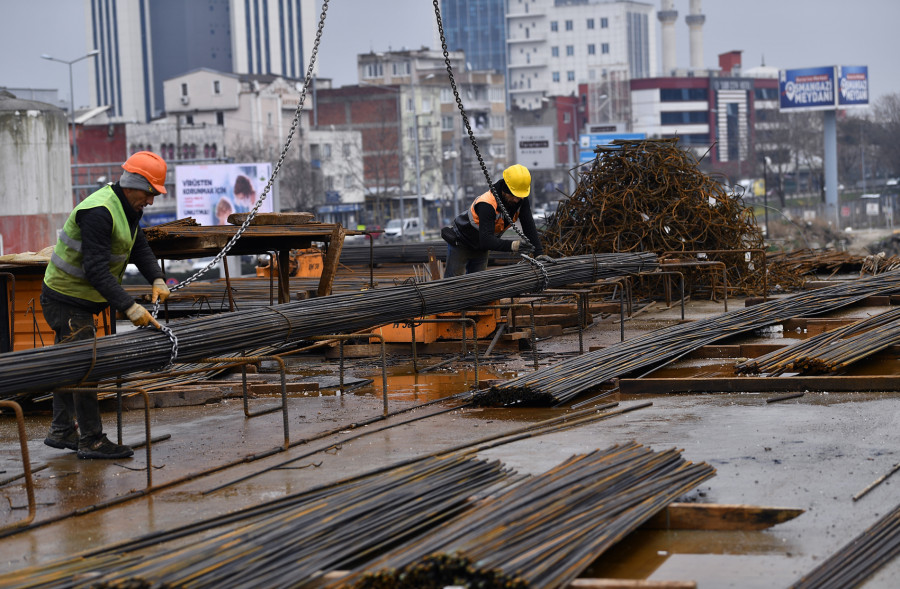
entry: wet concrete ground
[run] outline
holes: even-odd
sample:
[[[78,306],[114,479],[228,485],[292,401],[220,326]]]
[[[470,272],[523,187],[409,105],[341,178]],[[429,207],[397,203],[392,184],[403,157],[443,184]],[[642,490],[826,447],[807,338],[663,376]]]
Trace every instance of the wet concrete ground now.
[[[808,393],[801,398],[768,405],[761,394],[612,396],[624,406],[651,399],[653,406],[589,426],[517,442],[482,453],[485,458],[496,458],[523,472],[539,473],[573,455],[633,439],[656,449],[683,448],[686,459],[710,462],[718,474],[686,499],[701,501],[801,508],[807,512],[794,520],[762,532],[637,532],[598,561],[590,570],[591,576],[696,580],[701,588],[788,586],[900,503],[900,478],[887,480],[856,503],[851,498],[898,462],[900,410],[891,393]],[[260,460],[236,466],[102,510],[73,517],[0,540],[0,574],[273,499],[409,458],[429,453],[560,414],[565,409],[458,409],[358,438],[349,424],[381,414],[380,368],[376,362],[354,361],[353,376],[374,378],[374,385],[338,397],[330,392],[294,395],[288,403],[292,441],[338,427],[342,433]],[[277,447],[283,440],[281,412],[245,420],[239,399],[200,407],[157,409],[152,412],[153,435],[172,434],[172,439],[153,445],[153,480],[157,485]],[[48,466],[35,474],[39,522],[121,496],[146,486],[145,457],[142,449],[132,459],[117,461],[78,461],[73,452],[53,450],[42,444],[50,415],[30,415],[26,424],[32,463]],[[406,374],[403,364],[393,367],[389,385],[392,411],[467,389],[473,375],[448,370],[418,376]],[[7,523],[25,516],[25,486],[14,483],[1,487],[0,522]],[[657,306],[627,322],[627,337],[677,321],[678,311]],[[13,421],[4,418],[0,438],[0,470],[20,471]],[[585,333],[585,347],[618,342],[619,323],[601,319]],[[577,348],[577,335],[571,334],[540,343],[542,366]],[[531,369],[531,354],[507,354],[490,376],[501,379]],[[135,442],[143,436],[143,416],[134,410],[125,415],[125,442]],[[896,587],[900,564],[892,563],[870,580],[865,587]],[[699,318],[722,310],[721,303],[690,302],[687,318]],[[206,494],[210,489],[291,459],[295,461],[240,483]],[[390,419],[390,423],[427,415],[453,405],[439,404]],[[858,317],[885,309],[856,307],[841,314]],[[114,413],[104,414],[106,430],[114,437]],[[275,398],[253,400],[254,408],[277,402]],[[382,427],[381,423],[360,429],[370,432]]]

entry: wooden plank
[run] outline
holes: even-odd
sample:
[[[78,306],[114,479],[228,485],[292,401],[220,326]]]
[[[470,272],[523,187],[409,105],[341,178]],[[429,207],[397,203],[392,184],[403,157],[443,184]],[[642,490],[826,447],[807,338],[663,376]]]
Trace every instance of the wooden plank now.
[[[673,503],[642,524],[645,529],[691,530],[763,530],[795,518],[804,513],[804,509],[768,507],[736,504]]]
[[[266,383],[264,384],[252,384],[247,387],[251,394],[281,394],[281,387],[280,383]],[[315,391],[319,389],[318,383],[300,382],[289,382],[285,385],[287,393],[293,393]]]
[[[342,226],[338,223],[334,228],[329,241],[322,272],[317,292],[318,296],[326,296],[331,294],[334,278],[336,274],[346,232]]]
[[[784,393],[800,391],[849,392],[876,391],[900,392],[900,379],[896,376],[869,375],[865,376],[804,376],[782,377],[726,377],[619,379],[620,393],[625,394],[709,393],[760,392],[777,392]]]

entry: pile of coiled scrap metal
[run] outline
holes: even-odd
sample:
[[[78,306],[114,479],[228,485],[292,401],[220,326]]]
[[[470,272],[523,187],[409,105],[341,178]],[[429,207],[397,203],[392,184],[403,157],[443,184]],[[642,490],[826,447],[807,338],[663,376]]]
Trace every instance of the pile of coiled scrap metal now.
[[[751,261],[746,260],[745,253],[748,248],[763,248],[763,239],[752,210],[746,207],[740,195],[700,170],[693,154],[678,147],[676,138],[651,140],[618,140],[609,145],[596,148],[596,157],[592,164],[582,169],[578,186],[568,200],[562,202],[543,233],[542,241],[548,253],[557,257],[598,252],[677,252],[703,250],[734,250],[735,253],[709,255],[709,259],[724,261],[728,268],[728,283],[736,291],[757,294],[762,288],[760,272],[754,272]],[[716,278],[711,272],[698,272],[689,279],[694,289],[712,284]]]

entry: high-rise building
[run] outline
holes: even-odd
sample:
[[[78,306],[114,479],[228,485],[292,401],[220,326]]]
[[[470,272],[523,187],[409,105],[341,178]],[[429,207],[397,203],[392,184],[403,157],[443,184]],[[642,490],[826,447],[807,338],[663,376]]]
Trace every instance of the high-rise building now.
[[[542,99],[549,95],[577,95],[579,84],[597,83],[616,75],[635,79],[655,76],[657,71],[656,54],[656,23],[654,6],[648,3],[625,0],[608,1],[592,0],[509,0],[507,19],[508,81],[512,104],[525,109],[541,108]]]
[[[506,62],[506,0],[441,0],[442,21],[448,48],[452,51],[462,51],[466,54],[467,69],[485,71],[491,70],[505,74]]]
[[[93,46],[101,52],[90,64],[93,80],[92,103],[110,106],[111,120],[144,122],[159,116],[164,110],[162,81],[199,68],[206,68],[238,74],[272,74],[291,79],[302,79],[315,37],[316,19],[314,0],[213,0],[184,2],[180,0],[85,0],[87,25]]]

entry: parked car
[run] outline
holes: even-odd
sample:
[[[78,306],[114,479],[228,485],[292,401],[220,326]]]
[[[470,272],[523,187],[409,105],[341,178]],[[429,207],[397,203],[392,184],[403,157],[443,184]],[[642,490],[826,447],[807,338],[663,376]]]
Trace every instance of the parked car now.
[[[419,232],[419,218],[404,218],[402,219],[393,219],[389,220],[384,229],[383,236],[386,241],[400,241],[406,239],[413,239]]]

